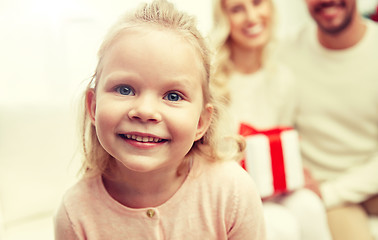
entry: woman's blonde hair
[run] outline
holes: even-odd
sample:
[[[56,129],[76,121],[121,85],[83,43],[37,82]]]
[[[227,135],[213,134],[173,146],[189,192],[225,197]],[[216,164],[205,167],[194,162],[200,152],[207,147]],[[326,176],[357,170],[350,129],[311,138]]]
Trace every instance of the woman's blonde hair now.
[[[173,4],[165,0],[154,0],[153,2],[144,4],[134,12],[124,15],[109,31],[100,47],[98,54],[98,63],[94,74],[87,87],[87,91],[95,90],[99,80],[100,80],[103,66],[103,58],[109,48],[118,37],[128,29],[135,27],[145,27],[143,26],[155,27],[169,31],[173,31],[188,41],[197,51],[203,66],[204,78],[202,82],[204,105],[209,103],[214,107],[212,121],[209,128],[203,137],[194,143],[187,156],[196,153],[204,154],[211,159],[218,160],[222,157],[217,152],[220,136],[217,136],[216,126],[217,126],[218,115],[220,106],[214,101],[209,88],[212,68],[211,67],[211,55],[207,43],[197,28],[195,19],[189,15],[176,9]],[[82,124],[82,141],[85,158],[82,167],[82,172],[86,173],[91,176],[101,174],[111,173],[115,168],[115,159],[103,149],[97,137],[96,130],[91,121],[87,109],[85,109]],[[88,101],[85,98],[83,106]]]
[[[226,104],[228,104],[230,96],[229,90],[227,86],[230,78],[230,74],[234,71],[234,65],[231,59],[231,50],[230,43],[231,45],[230,34],[230,23],[227,17],[226,10],[224,6],[225,0],[213,0],[213,27],[211,33],[211,41],[214,46],[216,50],[216,56],[214,62],[215,71],[214,76],[211,83],[212,87],[218,98]],[[274,45],[275,41],[275,37],[272,30],[272,35],[268,46],[265,46],[263,50],[263,59],[261,59],[261,62],[264,67],[268,66],[269,69],[270,67],[267,56],[270,48]],[[268,1],[273,11],[274,16],[274,7],[272,0],[265,0]],[[273,15],[272,17],[273,26],[275,20]]]

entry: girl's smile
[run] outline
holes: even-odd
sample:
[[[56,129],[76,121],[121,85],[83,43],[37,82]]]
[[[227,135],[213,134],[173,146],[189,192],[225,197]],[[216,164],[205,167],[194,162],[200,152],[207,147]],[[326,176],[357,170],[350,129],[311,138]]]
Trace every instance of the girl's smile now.
[[[125,31],[118,36],[107,53],[104,57],[102,72],[95,92],[89,92],[88,103],[92,118],[92,122],[95,126],[98,139],[105,150],[116,159],[123,171],[131,171],[143,173],[153,172],[172,171],[176,170],[192,147],[194,142],[200,139],[207,129],[211,114],[204,106],[202,86],[204,79],[204,70],[201,64],[199,54],[194,50],[193,46],[176,33],[167,30],[163,31],[150,27],[148,30],[136,27]]]
[[[156,143],[164,141],[167,141],[165,140],[160,138],[148,136],[146,137],[138,135],[132,134],[120,134],[120,136],[126,140],[134,140],[138,142],[144,142],[142,143],[152,142]]]
[[[145,149],[157,147],[169,141],[168,139],[165,139],[151,135],[147,134],[137,133],[128,133],[126,134],[119,134],[120,137],[125,140],[125,142],[137,148],[140,148]]]

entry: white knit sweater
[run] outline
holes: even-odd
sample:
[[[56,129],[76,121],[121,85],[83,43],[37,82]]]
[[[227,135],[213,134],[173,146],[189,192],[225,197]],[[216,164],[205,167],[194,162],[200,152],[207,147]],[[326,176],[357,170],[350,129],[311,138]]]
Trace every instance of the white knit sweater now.
[[[301,136],[301,144],[305,166],[311,169],[316,179],[322,182],[321,191],[325,203],[328,208],[347,203],[358,203],[378,193],[378,24],[366,20],[367,30],[363,39],[357,45],[345,50],[328,50],[321,46],[316,39],[316,27],[312,25],[303,29],[290,44],[285,46],[283,58],[294,71],[299,84],[299,109],[295,124]]]

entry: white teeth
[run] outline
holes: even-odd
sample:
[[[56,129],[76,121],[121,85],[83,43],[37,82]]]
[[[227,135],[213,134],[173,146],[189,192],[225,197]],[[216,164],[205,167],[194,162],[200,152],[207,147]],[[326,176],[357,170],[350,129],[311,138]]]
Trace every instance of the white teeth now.
[[[247,34],[252,35],[256,35],[262,32],[264,28],[263,24],[256,24],[258,25],[254,25],[253,27],[246,28],[245,31]]]
[[[160,141],[162,139],[158,138],[150,137],[145,137],[134,135],[128,134],[125,136],[129,139],[132,139],[137,141],[139,142],[143,142],[145,143],[150,142],[154,142],[156,143]]]

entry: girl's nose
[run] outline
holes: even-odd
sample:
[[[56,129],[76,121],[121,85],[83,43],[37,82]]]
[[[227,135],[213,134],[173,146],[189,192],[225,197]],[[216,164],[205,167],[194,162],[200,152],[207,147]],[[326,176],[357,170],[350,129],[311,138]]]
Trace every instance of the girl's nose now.
[[[139,99],[134,102],[133,105],[128,113],[128,117],[132,120],[137,120],[143,122],[160,122],[161,120],[161,114],[159,113],[157,104],[155,100],[145,97],[140,96]]]

